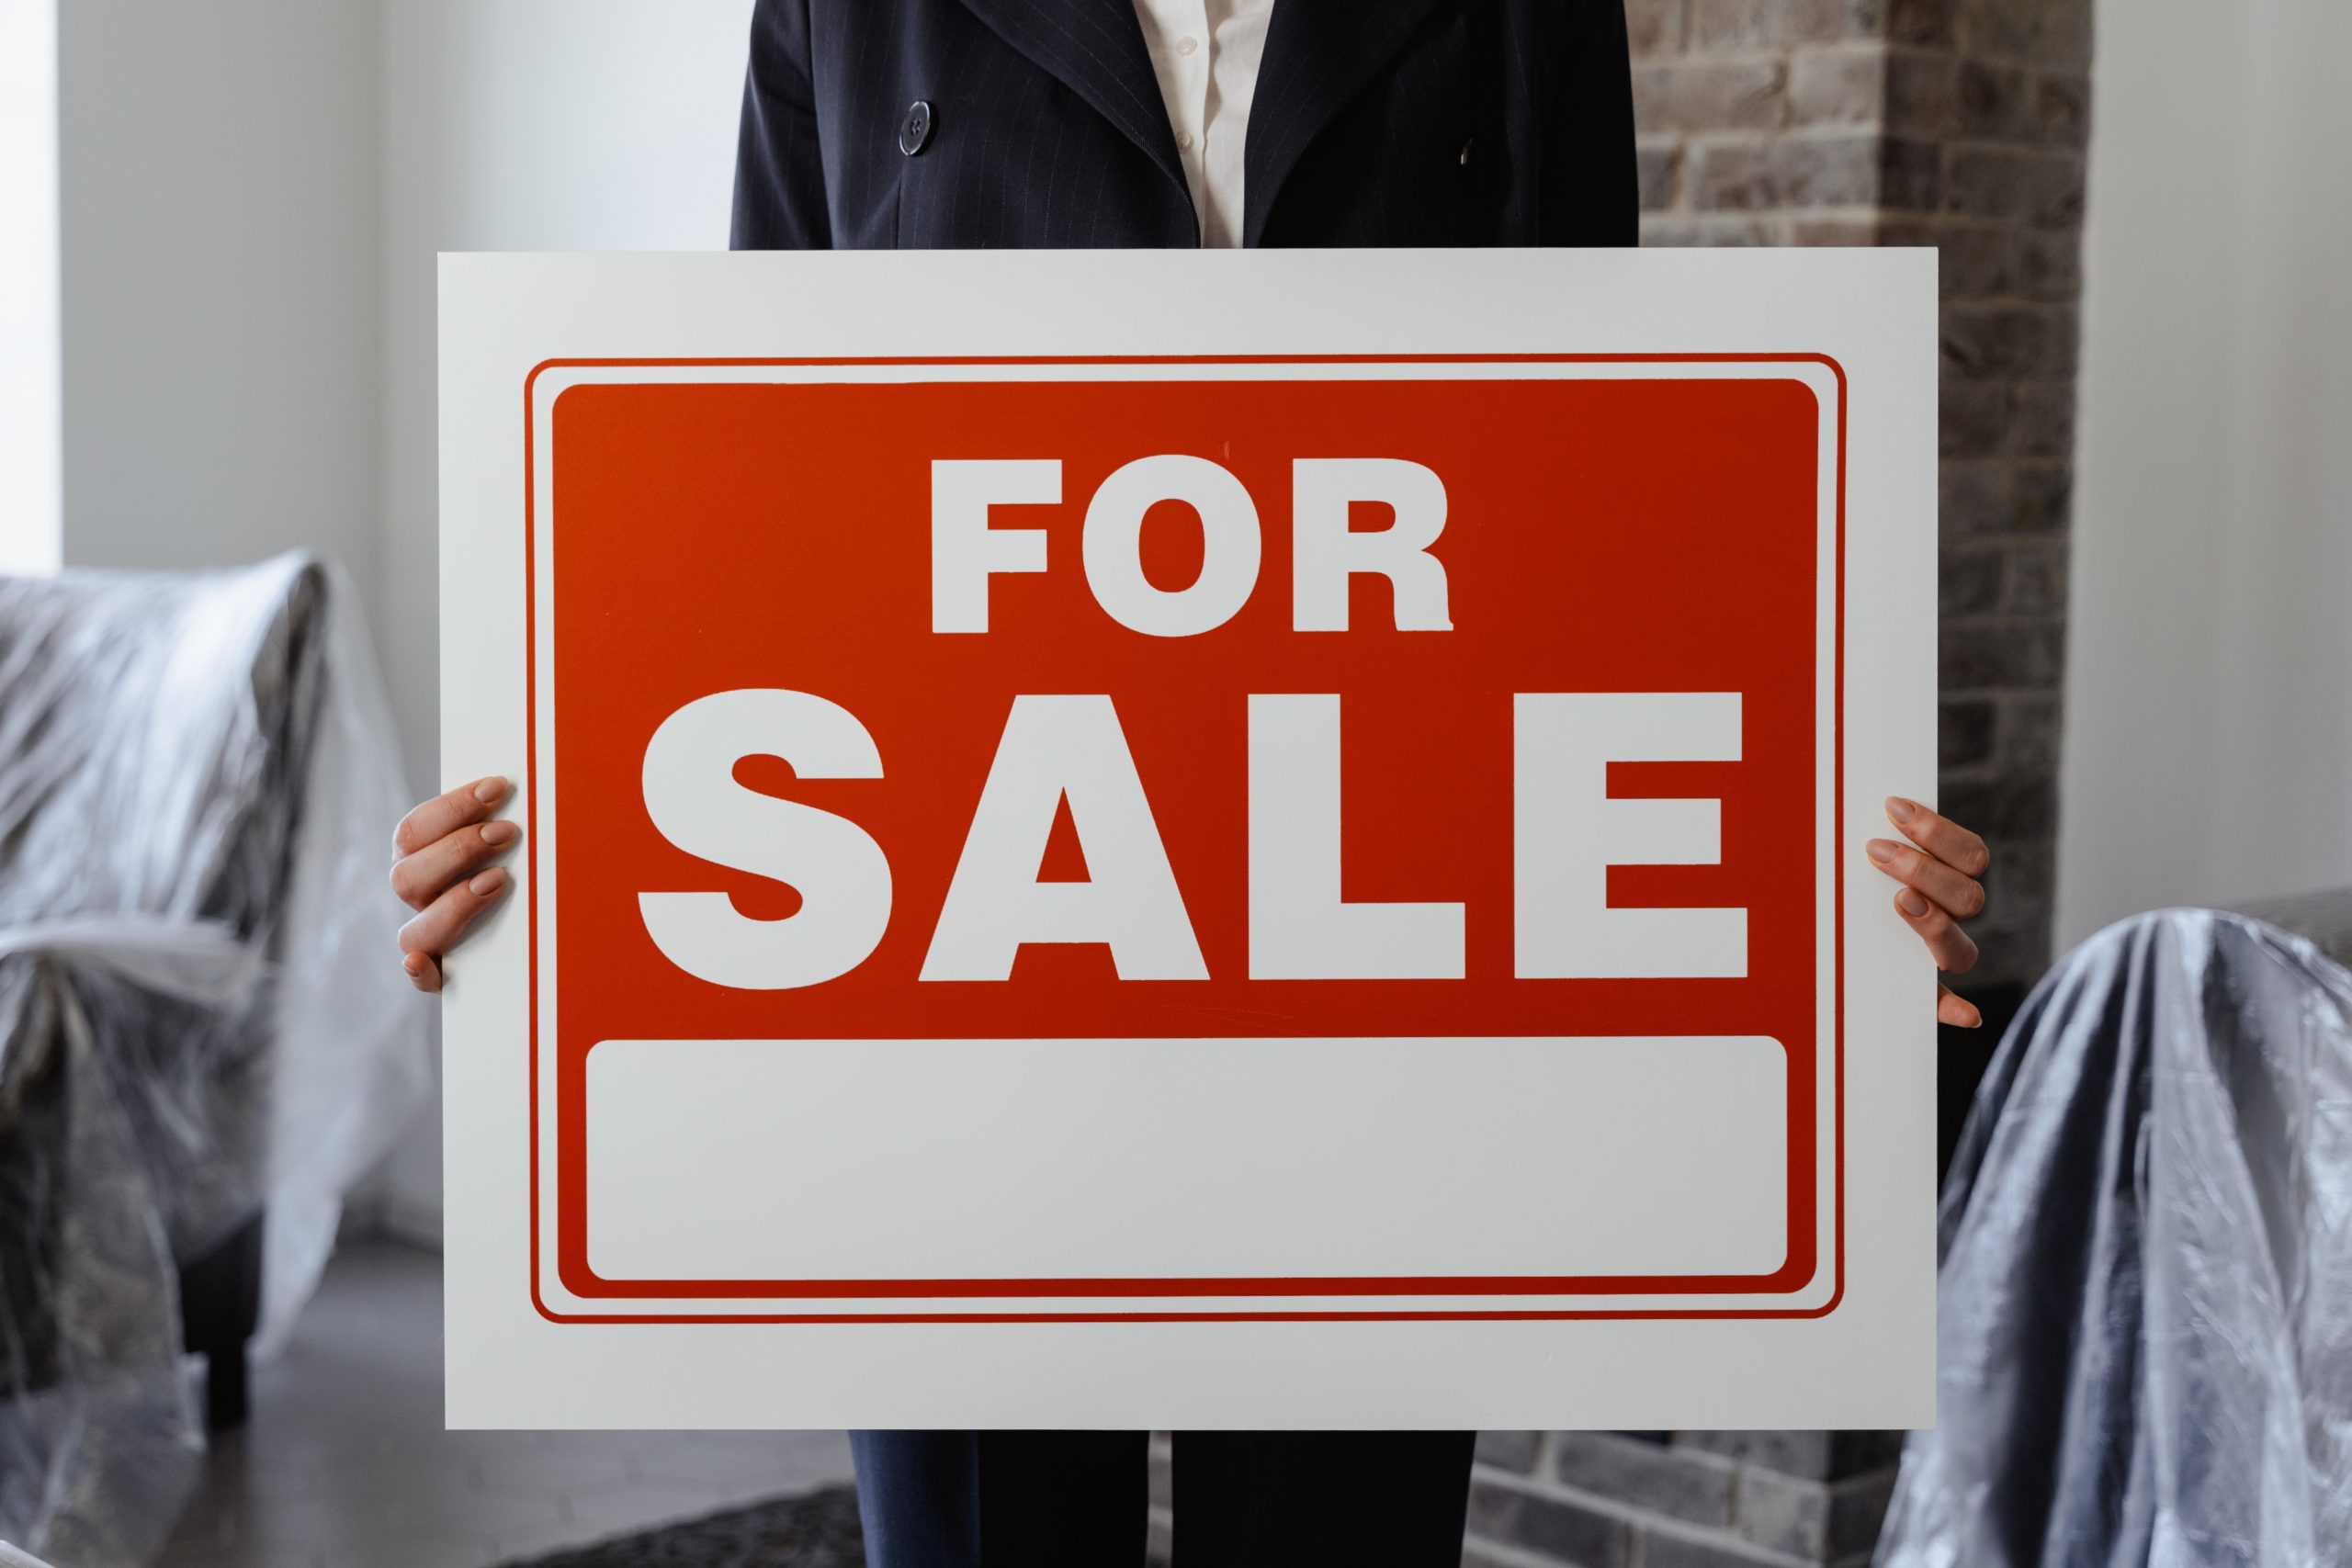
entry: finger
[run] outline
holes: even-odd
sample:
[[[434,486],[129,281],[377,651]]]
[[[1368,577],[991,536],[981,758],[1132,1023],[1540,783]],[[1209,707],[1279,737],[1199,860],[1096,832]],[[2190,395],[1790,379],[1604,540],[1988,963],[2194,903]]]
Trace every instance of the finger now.
[[[395,862],[390,878],[395,894],[413,909],[422,910],[444,891],[514,843],[520,836],[519,825],[503,818],[476,826],[463,827],[422,849]]]
[[[1982,877],[1990,865],[1989,849],[1979,836],[1919,804],[1899,796],[1890,796],[1885,803],[1886,814],[1900,832],[1939,861],[1969,877]]]
[[[1962,919],[1970,918],[1982,911],[1985,898],[1980,884],[1919,850],[1895,840],[1871,840],[1864,846],[1870,858],[1880,869]]]
[[[1973,967],[1979,953],[1975,944],[1946,909],[1927,900],[1917,893],[1907,888],[1895,894],[1894,904],[1899,916],[1921,937],[1940,972],[1963,974]]]
[[[502,867],[491,867],[447,889],[400,930],[399,945],[402,953],[423,953],[437,961],[452,948],[473,920],[498,897],[511,880]]]
[[[394,835],[394,844],[399,855],[412,854],[464,826],[485,818],[511,789],[506,778],[492,774],[459,786],[418,806],[402,819]]]
[[[1954,993],[1947,987],[1939,986],[1937,1016],[1939,1022],[1963,1028],[1978,1028],[1984,1023],[1981,1011],[1973,1005]]]
[[[429,953],[418,952],[406,954],[402,962],[403,969],[417,990],[429,993],[440,991],[442,985],[442,973],[438,964]]]

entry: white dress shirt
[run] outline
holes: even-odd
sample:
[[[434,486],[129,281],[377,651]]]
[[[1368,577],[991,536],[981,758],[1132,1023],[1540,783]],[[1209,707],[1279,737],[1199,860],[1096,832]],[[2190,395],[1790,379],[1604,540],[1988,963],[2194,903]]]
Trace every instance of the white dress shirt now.
[[[1134,0],[1179,150],[1205,249],[1238,246],[1242,231],[1245,136],[1273,0]]]

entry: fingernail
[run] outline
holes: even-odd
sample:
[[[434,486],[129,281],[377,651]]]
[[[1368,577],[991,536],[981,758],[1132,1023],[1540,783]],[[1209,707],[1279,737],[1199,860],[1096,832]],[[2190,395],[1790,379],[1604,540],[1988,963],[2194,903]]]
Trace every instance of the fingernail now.
[[[496,802],[507,793],[509,787],[508,781],[502,776],[492,775],[478,782],[472,790],[478,800],[486,803]]]
[[[1885,811],[1889,818],[1898,825],[1908,823],[1918,808],[1913,802],[1899,796],[1889,796],[1885,802]]]
[[[1896,905],[1903,914],[1911,919],[1924,918],[1929,911],[1928,901],[1914,890],[1906,887],[1899,891],[1895,897]]]
[[[1881,840],[1871,840],[1866,844],[1866,852],[1874,863],[1883,865],[1893,861],[1897,852],[1897,846],[1891,841]]]
[[[402,956],[401,964],[404,972],[413,976],[420,973],[421,957],[418,953],[411,953]]]
[[[506,819],[497,819],[484,825],[480,831],[481,840],[486,845],[496,846],[506,844],[515,837],[519,829],[513,821]]]
[[[469,885],[470,890],[477,896],[486,897],[496,892],[504,884],[506,873],[501,868],[492,868],[482,872],[472,878]]]
[[[1981,1010],[1970,1003],[1970,1015],[1968,1021],[1962,1027],[1973,1029],[1982,1027],[1984,1021]]]

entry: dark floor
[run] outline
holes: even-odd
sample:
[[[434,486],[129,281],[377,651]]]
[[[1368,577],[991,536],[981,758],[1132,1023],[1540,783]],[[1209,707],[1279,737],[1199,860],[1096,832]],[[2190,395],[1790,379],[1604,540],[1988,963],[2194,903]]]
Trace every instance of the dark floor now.
[[[442,1428],[441,1266],[436,1256],[392,1243],[349,1247],[336,1259],[285,1354],[256,1371],[249,1426],[216,1444],[205,1486],[158,1568],[478,1568],[850,1479],[849,1450],[841,1432],[705,1433],[447,1433]]]

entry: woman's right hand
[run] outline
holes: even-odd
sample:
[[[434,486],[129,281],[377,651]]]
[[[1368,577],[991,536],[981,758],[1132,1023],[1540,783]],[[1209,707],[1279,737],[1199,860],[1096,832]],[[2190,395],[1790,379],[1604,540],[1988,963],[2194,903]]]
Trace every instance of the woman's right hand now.
[[[503,868],[486,863],[509,850],[521,835],[519,824],[492,816],[511,789],[506,779],[493,775],[465,784],[420,805],[401,821],[393,838],[397,855],[390,875],[393,891],[417,913],[398,933],[402,966],[416,987],[436,993],[443,985],[441,961],[474,919],[502,894],[511,879]]]

